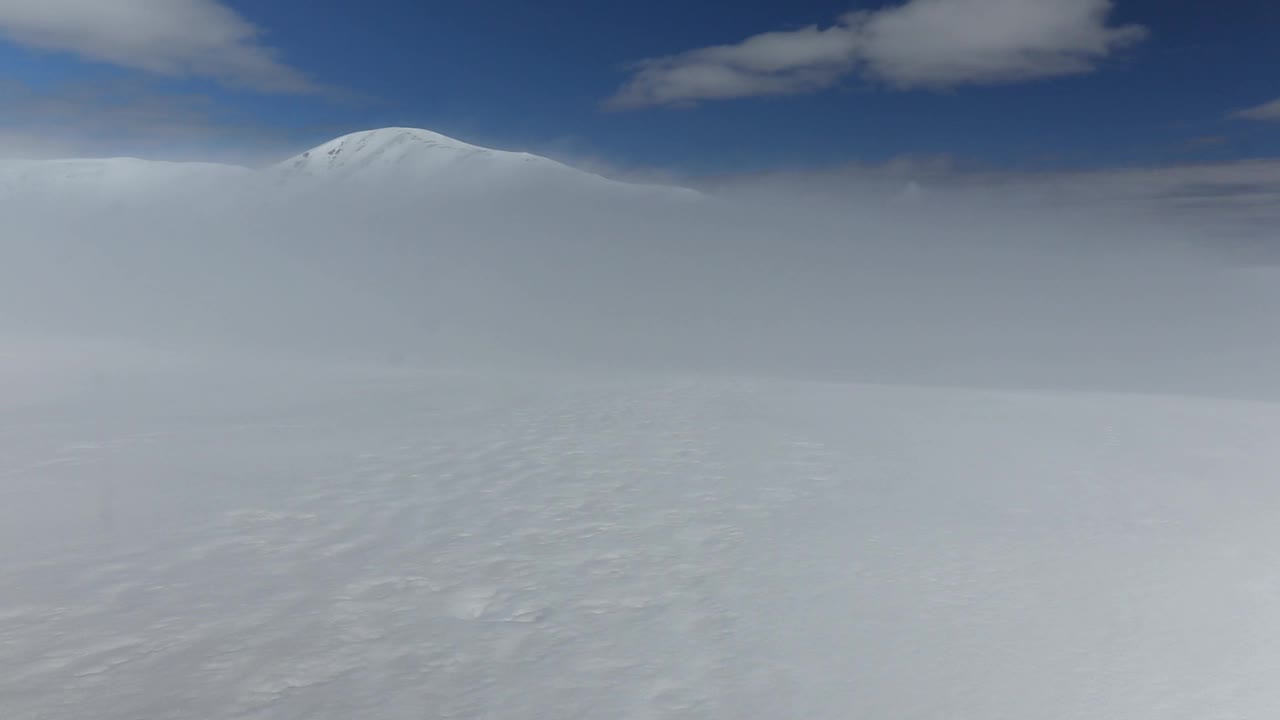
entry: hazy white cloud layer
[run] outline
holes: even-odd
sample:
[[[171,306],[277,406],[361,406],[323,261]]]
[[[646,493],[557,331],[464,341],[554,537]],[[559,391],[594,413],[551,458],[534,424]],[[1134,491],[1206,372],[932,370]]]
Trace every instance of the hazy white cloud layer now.
[[[217,0],[27,0],[0,0],[0,33],[13,42],[33,48],[74,53],[89,60],[108,63],[162,75],[208,77],[228,85],[268,92],[300,93],[314,91],[315,85],[301,73],[280,61],[275,51],[261,41],[262,30]]]
[[[1280,99],[1254,107],[1246,109],[1236,113],[1237,117],[1254,120],[1267,121],[1280,121]]]
[[[446,366],[589,367],[654,368],[922,383],[1280,395],[1273,369],[1280,352],[1271,330],[1280,299],[1275,289],[1274,200],[1279,183],[1273,163],[1037,179],[912,172],[847,182],[844,178],[760,179],[701,197],[623,192],[613,185],[517,162],[508,181],[484,180],[493,168],[462,152],[437,168],[458,192],[416,182],[362,180],[312,187],[295,173],[281,177],[215,168],[148,167],[135,163],[17,165],[0,179],[0,204],[8,227],[0,244],[0,306],[16,309],[0,318],[0,333],[136,338],[219,346],[269,346],[328,356],[403,357]]]
[[[781,171],[745,176],[725,176],[706,183],[709,188],[759,188],[807,197],[821,197],[833,202],[843,198],[892,193],[927,206],[973,202],[979,208],[996,196],[1015,206],[1047,208],[1071,208],[1094,214],[1116,212],[1195,229],[1195,235],[1204,243],[1222,251],[1248,250],[1251,255],[1265,255],[1268,262],[1280,262],[1280,249],[1265,240],[1273,227],[1280,226],[1280,160],[1262,159],[1212,164],[1191,164],[1051,172],[1002,171],[967,169],[950,157],[902,157],[880,165],[851,164],[819,171]]]
[[[910,0],[904,4],[879,10],[848,13],[827,29],[816,26],[757,35],[736,44],[702,48],[639,62],[632,77],[607,104],[616,109],[743,97],[796,94],[828,88],[853,73],[902,89],[1001,84],[1091,72],[1108,55],[1143,38],[1147,31],[1137,26],[1115,26],[1108,23],[1112,0]]]

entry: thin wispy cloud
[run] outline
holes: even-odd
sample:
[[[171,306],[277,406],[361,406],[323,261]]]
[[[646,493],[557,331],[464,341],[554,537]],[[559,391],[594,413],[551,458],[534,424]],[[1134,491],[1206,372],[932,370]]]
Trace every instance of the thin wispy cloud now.
[[[1145,38],[1146,30],[1138,25],[1111,25],[1112,0],[910,0],[904,4],[875,11],[845,13],[829,28],[814,26],[757,35],[736,44],[708,47],[637,62],[633,75],[606,105],[615,109],[682,104],[706,100],[808,93],[828,88],[853,74],[900,89],[945,89],[968,85],[994,85],[1089,73],[1106,57]]]
[[[1280,121],[1280,98],[1274,101],[1240,111],[1234,114],[1234,117],[1251,120],[1268,121]]]
[[[209,78],[229,86],[274,93],[314,93],[319,87],[302,73],[280,60],[276,51],[262,41],[263,30],[218,0],[0,0],[0,35],[16,44],[43,50],[73,53],[87,60],[111,64],[165,76]]]

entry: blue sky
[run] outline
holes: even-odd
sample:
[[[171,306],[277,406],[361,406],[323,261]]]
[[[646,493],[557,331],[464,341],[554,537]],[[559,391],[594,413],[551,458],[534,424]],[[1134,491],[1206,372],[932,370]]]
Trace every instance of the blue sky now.
[[[143,0],[0,0],[0,138],[35,151],[264,157],[289,152],[349,131],[389,125],[426,127],[477,143],[631,167],[708,174],[884,161],[903,156],[951,156],[961,163],[1004,168],[1075,168],[1221,161],[1280,156],[1280,90],[1280,5],[1270,0],[904,0],[889,2],[790,1],[603,3],[591,0],[433,2],[405,0],[173,0],[160,15]]]

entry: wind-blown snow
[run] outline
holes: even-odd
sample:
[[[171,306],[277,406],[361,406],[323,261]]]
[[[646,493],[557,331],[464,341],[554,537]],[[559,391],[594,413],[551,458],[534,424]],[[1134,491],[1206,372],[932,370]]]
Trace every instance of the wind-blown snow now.
[[[1263,717],[1280,704],[1280,657],[1266,640],[1280,632],[1274,477],[1280,410],[1263,404],[1098,395],[1019,394],[724,379],[597,379],[503,375],[236,375],[223,370],[214,378],[176,373],[162,383],[105,378],[70,402],[5,409],[0,418],[0,711],[11,720],[162,718],[724,718],[973,717],[1006,720],[1110,717],[1197,720],[1208,716]]]

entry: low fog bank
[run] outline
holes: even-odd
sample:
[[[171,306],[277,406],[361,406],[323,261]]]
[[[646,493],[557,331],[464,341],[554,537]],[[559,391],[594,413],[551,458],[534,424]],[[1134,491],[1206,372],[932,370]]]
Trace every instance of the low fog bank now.
[[[228,354],[403,367],[699,372],[904,383],[1273,397],[1280,391],[1275,321],[1280,299],[1271,268],[1247,260],[1200,225],[1117,202],[1026,202],[996,189],[937,187],[922,192],[882,183],[853,192],[822,193],[800,184],[774,181],[727,187],[708,195],[528,187],[432,194],[367,186],[290,189],[242,181],[190,191],[175,187],[93,202],[73,196],[0,197],[6,230],[0,240],[0,335],[26,342],[116,342],[191,354]]]
[[[1280,160],[1260,159],[1217,164],[1138,167],[1067,172],[968,169],[951,158],[907,157],[879,166],[851,165],[821,171],[764,173],[756,176],[705,179],[702,184],[713,191],[768,195],[777,193],[843,202],[850,198],[878,197],[888,201],[927,201],[932,205],[989,207],[994,197],[1005,207],[1056,213],[1072,211],[1096,218],[1136,219],[1144,224],[1173,226],[1189,232],[1190,237],[1211,247],[1217,254],[1229,254],[1239,263],[1280,264]]]

